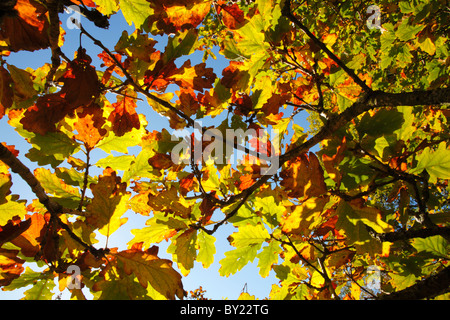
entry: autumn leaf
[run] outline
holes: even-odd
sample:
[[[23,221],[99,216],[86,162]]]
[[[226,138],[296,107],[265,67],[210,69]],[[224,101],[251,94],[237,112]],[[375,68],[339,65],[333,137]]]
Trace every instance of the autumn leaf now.
[[[24,270],[23,266],[22,266],[25,261],[17,257],[19,250],[11,250],[0,248],[0,286],[6,286],[10,284],[13,280],[19,277]]]
[[[78,113],[78,121],[74,125],[74,129],[78,132],[75,136],[76,139],[82,141],[86,145],[89,150],[94,148],[101,139],[107,134],[107,130],[102,127],[105,122],[102,112],[101,108],[94,105],[89,106],[91,107],[83,108],[83,112]]]
[[[0,35],[0,40],[4,40],[8,45],[9,50],[14,52],[22,50],[33,51],[46,48],[50,46],[50,42],[48,32],[49,26],[49,22],[45,7],[37,1],[31,0],[18,0],[14,8],[18,12],[18,16],[8,17],[4,17],[1,24]]]
[[[86,217],[89,224],[95,228],[101,229],[110,225],[113,216],[117,216],[118,221],[121,222],[120,217],[125,213],[126,208],[122,202],[123,197],[127,196],[126,187],[126,183],[121,182],[121,178],[117,176],[116,172],[110,168],[106,168],[103,172],[103,175],[100,176],[97,184],[91,184],[90,187],[94,196],[91,202],[86,208]],[[110,235],[114,230],[107,229],[102,232],[107,235]]]
[[[118,252],[115,256],[124,263],[124,270],[129,275],[133,272],[137,277],[140,284],[146,289],[149,283],[154,289],[169,299],[175,299],[175,296],[181,299],[184,297],[184,291],[181,281],[181,277],[172,267],[172,262],[166,259],[161,259],[157,257],[158,247],[155,246],[144,251],[141,250],[142,244],[136,244],[130,249]]]
[[[211,1],[197,0],[184,0],[180,1],[153,1],[151,6],[153,10],[152,14],[148,16],[149,27],[159,29],[161,33],[163,32],[167,34],[172,33],[176,33],[177,31],[195,28],[201,23],[210,10],[211,5]]]
[[[323,171],[317,158],[314,153],[310,152],[309,157],[305,154],[301,155],[294,160],[289,162],[289,165],[282,171],[280,175],[283,179],[280,184],[285,187],[290,197],[299,198],[319,196],[323,194],[327,191],[324,180]]]
[[[329,199],[328,197],[323,197],[317,198],[313,197],[308,199],[300,205],[295,207],[292,211],[287,218],[283,219],[282,226],[282,230],[287,233],[298,234],[305,234],[309,233],[311,229],[317,227],[320,222],[320,217],[325,206],[328,203]]]
[[[187,60],[182,66],[179,71],[172,75],[167,78],[168,80],[172,80],[181,87],[186,88],[191,88],[198,91],[203,92],[204,89],[212,88],[216,76],[214,73],[212,68],[206,68],[206,63],[201,63],[192,67],[190,60]]]
[[[0,226],[0,245],[1,245],[6,242],[8,242],[19,236],[29,228],[31,224],[31,219],[28,219],[24,221],[9,221],[6,225]]]
[[[111,113],[108,119],[112,124],[112,128],[114,132],[118,137],[122,136],[126,133],[131,131],[133,128],[138,129],[140,128],[140,123],[138,115],[135,110],[137,106],[134,98],[129,97],[123,96],[125,97],[118,97],[117,102],[112,105],[114,109]]]
[[[20,248],[23,255],[27,257],[35,257],[40,249],[40,242],[45,232],[44,226],[47,225],[43,215],[39,213],[35,213],[28,219],[31,223],[28,229],[22,233],[17,237],[11,241],[14,245]]]
[[[245,18],[244,13],[235,2],[231,5],[222,5],[218,6],[217,11],[222,17],[222,21],[225,25],[226,26],[232,30],[241,28],[246,22]]]
[[[63,83],[63,87],[59,92],[45,95],[39,97],[35,105],[27,109],[23,117],[20,121],[23,125],[24,129],[44,135],[50,131],[58,131],[55,125],[80,106],[87,106],[94,101],[96,97],[100,94],[100,88],[98,78],[94,67],[90,66],[91,58],[86,54],[84,49],[80,49],[76,58],[68,64],[68,69],[59,80]]]

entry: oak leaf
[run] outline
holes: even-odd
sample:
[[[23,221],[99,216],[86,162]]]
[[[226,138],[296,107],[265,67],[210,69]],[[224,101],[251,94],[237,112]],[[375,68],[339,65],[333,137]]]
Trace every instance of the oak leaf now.
[[[4,40],[8,45],[9,50],[15,52],[22,50],[31,51],[47,48],[50,46],[49,31],[49,22],[46,8],[38,2],[33,0],[18,0],[14,8],[18,12],[18,16],[5,16],[0,26],[0,40]]]
[[[124,264],[124,270],[127,275],[134,273],[138,279],[139,283],[146,289],[149,283],[154,289],[169,299],[175,299],[175,295],[182,300],[185,294],[181,280],[181,275],[173,269],[171,260],[161,259],[157,256],[158,252],[158,247],[154,246],[142,252],[142,243],[135,243],[131,249],[118,252],[115,256]]]
[[[18,278],[23,271],[24,271],[23,264],[26,261],[17,257],[19,250],[12,250],[4,249],[0,248],[0,286],[6,286],[10,284],[14,279]]]
[[[323,195],[327,190],[324,180],[323,170],[315,154],[310,151],[309,157],[305,154],[300,155],[296,159],[289,161],[287,167],[281,171],[280,175],[283,179],[280,184],[286,188],[289,197],[298,198],[306,198]]]
[[[122,136],[126,133],[131,131],[133,128],[140,129],[140,123],[138,115],[135,110],[137,106],[134,99],[127,96],[122,97],[118,97],[117,102],[112,104],[114,109],[109,116],[108,119],[112,124],[112,129],[116,136]]]
[[[116,212],[117,211],[123,211],[120,205],[123,196],[127,195],[126,189],[127,185],[125,182],[121,182],[120,176],[117,176],[116,172],[110,168],[106,168],[100,176],[97,184],[91,184],[90,187],[94,196],[90,204],[87,205],[86,212],[87,222],[92,226],[96,228],[101,229],[110,223],[111,219]]]
[[[23,117],[20,121],[23,125],[24,129],[43,135],[50,131],[56,131],[56,124],[66,116],[74,112],[75,109],[81,106],[88,106],[100,95],[100,84],[94,67],[90,66],[91,58],[85,53],[85,49],[80,48],[75,59],[68,64],[68,69],[62,76],[59,81],[63,83],[63,87],[59,92],[45,95],[38,98],[36,104],[26,110]]]
[[[34,213],[28,220],[30,221],[30,225],[27,230],[22,233],[17,237],[10,242],[21,249],[21,253],[26,257],[35,257],[40,249],[40,243],[45,232],[44,226],[47,225],[43,214],[38,213]]]
[[[0,66],[0,119],[4,116],[6,109],[12,108],[11,107],[13,103],[13,93],[12,89],[10,85],[12,83],[12,79],[8,71],[2,66]]]

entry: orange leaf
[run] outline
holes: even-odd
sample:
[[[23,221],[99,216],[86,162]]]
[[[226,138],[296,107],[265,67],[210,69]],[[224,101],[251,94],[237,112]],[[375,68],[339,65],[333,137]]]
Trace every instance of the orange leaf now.
[[[78,115],[78,121],[74,124],[74,128],[78,133],[75,138],[85,143],[88,148],[91,149],[107,134],[106,130],[101,128],[105,122],[102,116],[102,111],[98,106],[93,106],[88,108],[84,108],[83,112]]]
[[[309,159],[305,153],[293,160],[288,162],[286,168],[281,171],[280,176],[283,179],[280,184],[287,190],[289,197],[298,198],[307,198],[316,196],[320,196],[325,193],[327,189],[324,181],[323,170],[317,158],[314,153],[309,152]]]
[[[344,159],[344,153],[346,149],[347,145],[346,144],[346,137],[344,137],[341,143],[337,148],[336,154],[332,155],[334,156],[329,156],[325,154],[322,155],[322,160],[325,168],[327,172],[331,179],[332,179],[337,183],[339,184],[342,178],[339,169],[338,171],[338,166],[340,162]]]
[[[190,60],[187,60],[180,69],[177,73],[169,77],[168,80],[172,80],[181,87],[186,88],[191,88],[198,91],[203,92],[203,89],[208,88],[212,88],[216,77],[214,73],[212,68],[206,68],[206,63],[201,63],[192,67]]]
[[[24,270],[23,266],[22,266],[25,261],[17,257],[19,250],[12,250],[4,249],[0,248],[0,286],[6,286],[10,284],[13,280],[19,277]]]
[[[45,230],[44,228],[46,224],[45,220],[43,215],[39,213],[34,213],[30,218],[31,224],[27,230],[17,237],[10,242],[21,249],[21,252],[24,256],[29,257],[34,257],[39,252],[40,248],[40,243],[41,239],[44,234]]]
[[[197,0],[152,0],[151,4],[154,14],[148,17],[147,20],[150,26],[156,23],[156,27],[166,34],[175,33],[178,31],[183,30],[196,28],[203,20],[208,13],[211,7],[211,1]]]

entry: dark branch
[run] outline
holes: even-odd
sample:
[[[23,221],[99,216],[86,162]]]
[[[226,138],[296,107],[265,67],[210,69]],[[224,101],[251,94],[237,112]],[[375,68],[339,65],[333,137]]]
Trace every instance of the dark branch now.
[[[285,5],[281,13],[286,17],[298,27],[321,49],[338,65],[366,92],[370,92],[372,91],[363,80],[358,77],[353,70],[348,67],[333,53],[329,50],[325,44],[321,41],[305,26],[292,14],[290,7],[290,0],[286,0]]]
[[[388,294],[385,294],[378,297],[377,300],[412,300],[427,299],[432,298],[450,291],[450,266],[445,268],[436,274],[429,277],[411,286],[399,291]]]
[[[366,226],[369,233],[373,238],[381,242],[394,242],[398,241],[411,239],[416,238],[425,238],[438,235],[446,237],[450,237],[450,227],[442,227],[436,226],[427,228],[417,229],[401,230],[393,232],[383,233],[378,233],[368,226]]]

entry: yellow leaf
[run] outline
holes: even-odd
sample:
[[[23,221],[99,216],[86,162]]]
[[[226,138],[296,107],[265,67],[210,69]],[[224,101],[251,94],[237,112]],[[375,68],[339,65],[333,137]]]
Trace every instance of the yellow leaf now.
[[[158,251],[158,247],[155,246],[142,252],[141,248],[142,244],[135,244],[131,249],[119,252],[115,256],[124,263],[124,272],[129,275],[134,272],[140,284],[146,289],[149,283],[155,290],[169,299],[175,299],[176,296],[181,299],[184,297],[184,292],[180,274],[173,269],[171,260],[161,259],[157,256]]]

